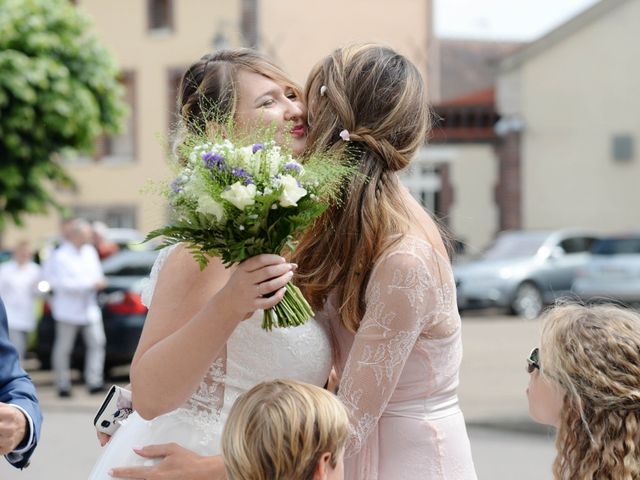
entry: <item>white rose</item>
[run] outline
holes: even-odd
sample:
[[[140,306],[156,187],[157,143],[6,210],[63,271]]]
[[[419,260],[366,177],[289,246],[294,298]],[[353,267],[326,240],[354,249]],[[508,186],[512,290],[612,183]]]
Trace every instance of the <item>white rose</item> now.
[[[243,185],[239,182],[236,182],[225,190],[221,195],[221,197],[228,201],[241,210],[244,210],[246,207],[255,203],[256,188],[255,184]]]
[[[293,176],[287,175],[283,175],[280,179],[280,183],[283,188],[283,190],[279,198],[280,205],[284,207],[297,206],[298,200],[305,196],[308,192],[303,188],[298,185],[298,181]]]
[[[221,222],[224,218],[224,210],[222,205],[217,202],[209,196],[204,196],[198,199],[198,206],[196,211],[205,215],[210,215],[215,217],[218,222]]]

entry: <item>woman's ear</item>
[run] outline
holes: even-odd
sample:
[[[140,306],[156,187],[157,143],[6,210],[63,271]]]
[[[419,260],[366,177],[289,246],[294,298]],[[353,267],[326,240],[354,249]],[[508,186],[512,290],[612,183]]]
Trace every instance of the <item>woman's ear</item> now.
[[[331,452],[324,452],[320,457],[317,463],[315,468],[313,480],[327,480],[329,473],[332,469],[330,465],[331,457]]]

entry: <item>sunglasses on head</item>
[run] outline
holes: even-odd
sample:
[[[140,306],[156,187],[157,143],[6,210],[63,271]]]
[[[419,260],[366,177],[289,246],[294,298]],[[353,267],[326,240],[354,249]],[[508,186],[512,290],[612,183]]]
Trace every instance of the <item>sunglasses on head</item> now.
[[[530,353],[527,359],[527,363],[526,368],[527,372],[530,374],[536,369],[540,370],[539,357],[539,347],[535,347]]]

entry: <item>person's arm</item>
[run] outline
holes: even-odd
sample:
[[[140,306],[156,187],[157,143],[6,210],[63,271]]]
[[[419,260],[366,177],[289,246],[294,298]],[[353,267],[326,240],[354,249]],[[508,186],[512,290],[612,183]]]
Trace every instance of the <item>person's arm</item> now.
[[[262,255],[248,259],[237,267],[232,275],[218,259],[212,259],[203,272],[185,247],[179,247],[172,251],[160,272],[139,344],[132,363],[130,375],[134,408],[143,418],[150,419],[173,410],[183,404],[195,390],[213,361],[222,349],[239,322],[248,317],[256,310],[269,308],[279,302],[284,294],[284,287],[292,275],[291,266],[277,255]],[[274,291],[278,293],[265,299],[261,296]]]
[[[0,444],[0,453],[5,454],[8,461],[17,468],[22,468],[27,465],[28,461],[36,446],[39,436],[42,417],[34,386],[26,372],[20,367],[17,352],[8,339],[8,330],[6,314],[2,301],[0,299],[0,436],[3,440]]]
[[[425,326],[429,315],[429,294],[431,279],[424,260],[410,253],[393,253],[378,263],[372,274],[366,292],[366,310],[357,332],[340,380],[338,396],[348,410],[350,421],[350,433],[345,455],[349,457],[359,452],[372,430],[377,424],[395,389],[408,357]]]
[[[170,444],[152,445],[133,450],[139,455],[150,460],[160,460],[157,464],[151,466],[133,467],[124,466],[113,469],[111,473],[113,477],[118,478],[153,480],[173,478],[179,478],[187,480],[227,480],[222,456],[201,456],[174,443]]]

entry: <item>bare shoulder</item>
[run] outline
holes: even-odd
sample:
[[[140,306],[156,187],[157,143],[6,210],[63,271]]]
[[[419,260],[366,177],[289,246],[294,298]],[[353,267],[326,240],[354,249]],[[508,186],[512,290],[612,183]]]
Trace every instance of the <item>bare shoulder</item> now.
[[[206,268],[202,271],[185,245],[179,245],[170,252],[160,270],[138,348],[137,356],[154,344],[177,330],[185,324],[203,308],[206,304],[228,281],[230,273],[218,258],[211,258]]]
[[[209,258],[209,263],[205,269],[201,270],[198,264],[188,249],[185,245],[180,244],[170,252],[158,276],[158,283],[156,288],[160,291],[164,289],[176,293],[182,290],[189,291],[201,284],[206,284],[212,281],[222,281],[224,284],[228,278],[228,271],[221,262],[219,258],[213,257]]]

